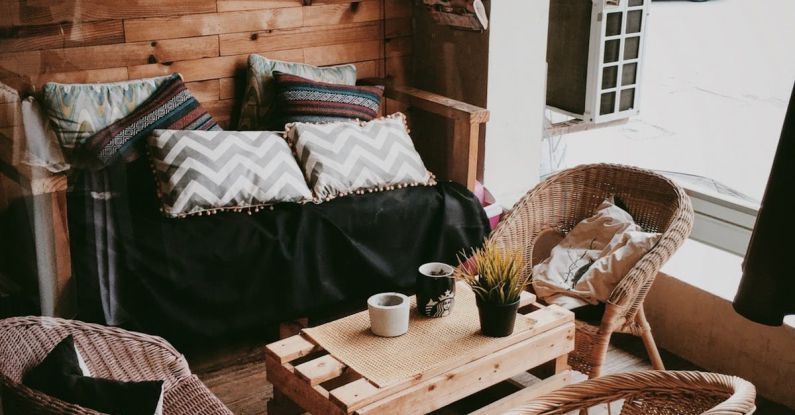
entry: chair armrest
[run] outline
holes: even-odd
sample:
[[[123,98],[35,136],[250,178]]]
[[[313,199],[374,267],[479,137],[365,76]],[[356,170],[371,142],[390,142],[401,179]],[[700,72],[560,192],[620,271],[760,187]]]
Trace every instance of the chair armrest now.
[[[443,178],[455,181],[466,186],[469,190],[474,191],[477,179],[480,132],[480,124],[486,123],[489,119],[489,111],[485,109],[437,94],[406,86],[389,87],[385,92],[385,97],[407,104],[411,107],[447,118],[454,122],[452,142],[449,149],[448,165]]]
[[[385,95],[389,98],[406,103],[419,109],[442,116],[449,119],[456,120],[465,120],[471,123],[486,123],[489,119],[489,111],[483,108],[437,94],[411,87],[401,86],[387,89]]]

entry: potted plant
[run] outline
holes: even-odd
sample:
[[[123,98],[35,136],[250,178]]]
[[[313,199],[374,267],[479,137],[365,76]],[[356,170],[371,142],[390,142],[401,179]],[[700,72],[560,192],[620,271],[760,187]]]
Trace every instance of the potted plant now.
[[[459,257],[460,266],[456,270],[457,277],[467,283],[475,293],[482,333],[487,336],[496,337],[503,337],[512,334],[519,305],[520,295],[528,283],[529,275],[523,275],[523,259],[518,252],[506,250],[487,240],[481,248],[473,249],[469,257],[463,256]]]

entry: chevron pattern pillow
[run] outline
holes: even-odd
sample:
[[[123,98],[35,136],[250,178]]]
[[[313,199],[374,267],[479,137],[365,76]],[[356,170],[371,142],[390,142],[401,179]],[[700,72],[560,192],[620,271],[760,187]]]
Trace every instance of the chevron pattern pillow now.
[[[408,133],[405,116],[400,112],[386,117],[367,122],[357,122],[353,121],[321,124],[295,123],[287,125],[286,136],[295,149],[306,178],[313,190],[316,200],[329,200],[338,196],[420,185],[435,185],[434,176],[427,170]]]
[[[300,170],[285,140],[275,132],[198,131],[180,130],[155,130],[148,140],[150,158],[157,180],[162,212],[169,217],[182,217],[193,215],[213,214],[222,211],[259,211],[262,207],[282,202],[302,202],[310,200],[312,196],[303,178]]]

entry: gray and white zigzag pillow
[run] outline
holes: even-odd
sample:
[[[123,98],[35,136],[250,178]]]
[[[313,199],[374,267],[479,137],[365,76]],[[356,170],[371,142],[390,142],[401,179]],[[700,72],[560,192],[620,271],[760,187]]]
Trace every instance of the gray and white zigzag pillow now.
[[[317,200],[328,200],[341,195],[419,185],[435,185],[434,177],[426,168],[420,156],[414,147],[405,124],[405,116],[399,112],[392,115],[367,122],[339,122],[322,124],[294,123],[287,126],[287,138],[294,147],[305,176]]]
[[[157,180],[162,212],[168,217],[208,214],[226,210],[257,210],[261,207],[281,202],[305,202],[312,197],[289,147],[282,137],[275,132],[233,131],[156,130],[147,140],[150,158]]]

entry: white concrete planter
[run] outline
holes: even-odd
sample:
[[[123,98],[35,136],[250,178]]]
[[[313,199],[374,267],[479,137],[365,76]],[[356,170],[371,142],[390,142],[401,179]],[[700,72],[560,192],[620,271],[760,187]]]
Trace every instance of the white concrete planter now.
[[[372,295],[367,301],[371,326],[371,331],[376,335],[384,337],[395,337],[404,334],[408,331],[410,301],[408,297],[402,294],[392,292]]]

